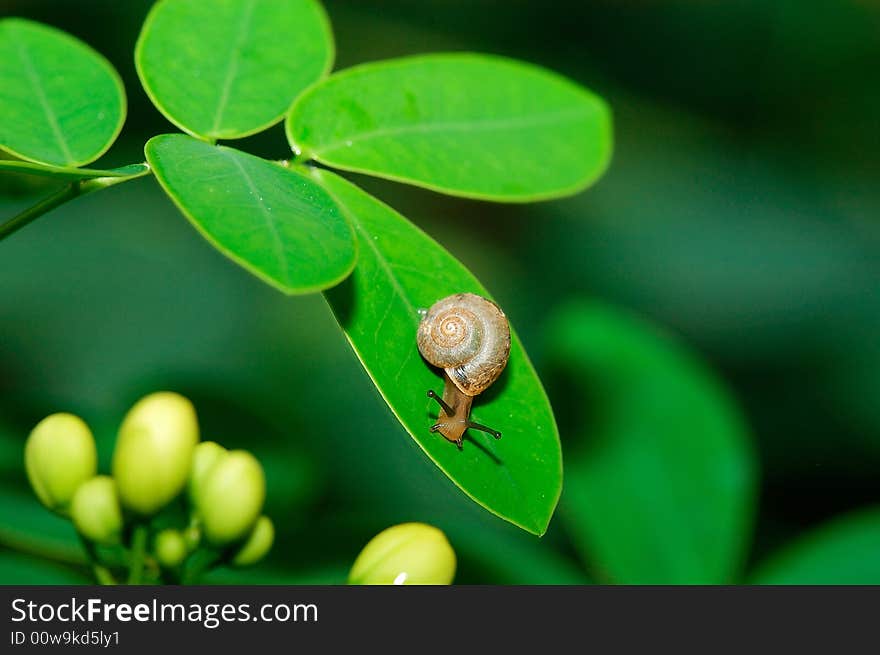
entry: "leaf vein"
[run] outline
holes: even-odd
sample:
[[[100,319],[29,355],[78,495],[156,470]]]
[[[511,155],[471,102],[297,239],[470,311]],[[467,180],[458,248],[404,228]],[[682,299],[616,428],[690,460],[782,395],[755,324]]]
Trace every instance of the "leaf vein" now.
[[[43,86],[30,58],[25,48],[20,39],[16,36],[16,48],[25,71],[32,85],[52,131],[64,156],[68,162],[74,162],[75,158],[70,150],[69,145],[60,127],[56,113],[50,105]]]
[[[492,118],[466,121],[451,121],[390,126],[364,132],[314,149],[315,154],[319,155],[349,147],[356,143],[384,137],[411,134],[427,134],[445,131],[454,132],[490,132],[539,126],[563,122],[572,122],[586,115],[582,108],[578,108],[532,116],[524,116],[505,119]]]
[[[251,23],[256,0],[251,0],[244,7],[243,12],[232,53],[224,80],[214,118],[212,132],[216,133],[220,126],[224,114],[230,98],[232,84],[238,71],[238,55],[242,48],[243,44]]]
[[[290,265],[284,248],[283,243],[275,222],[270,215],[263,201],[260,193],[238,158],[233,156],[228,158],[240,172],[256,202],[255,203],[264,219],[267,228],[273,239],[273,244],[277,259],[282,265],[283,270],[281,272],[285,281],[290,285],[289,267]]]
[[[323,186],[329,195],[334,199],[339,207],[348,217],[355,229],[362,237],[361,242],[366,244],[373,252],[381,270],[389,280],[395,292],[400,298],[408,309],[409,313],[413,318],[414,324],[418,323],[416,318],[418,314],[416,310],[392,269],[392,265],[388,261],[374,243],[370,234],[358,219],[352,210],[335,194],[327,187],[327,186]]]

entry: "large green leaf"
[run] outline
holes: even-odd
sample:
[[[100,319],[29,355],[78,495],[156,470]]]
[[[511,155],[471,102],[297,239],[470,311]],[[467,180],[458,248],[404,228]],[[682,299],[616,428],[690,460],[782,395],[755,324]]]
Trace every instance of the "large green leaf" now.
[[[295,151],[330,166],[405,182],[456,195],[502,201],[523,202],[572,194],[584,188],[601,175],[609,161],[612,146],[610,113],[604,102],[589,91],[549,71],[513,60],[474,54],[439,54],[398,59],[362,65],[337,73],[309,89],[294,103],[286,123],[288,138]]]
[[[441,377],[422,360],[415,343],[420,308],[426,308],[442,297],[459,292],[473,292],[487,297],[488,293],[465,267],[428,236],[389,207],[331,172],[312,168],[312,177],[325,187],[354,226],[359,247],[358,265],[350,279],[326,294],[332,308],[357,355],[396,417],[435,464],[473,500],[497,515],[533,533],[544,534],[558,500],[562,477],[560,444],[552,411],[540,382],[515,332],[513,336],[508,366],[495,385],[474,401],[474,419],[501,431],[504,437],[498,441],[480,432],[466,439],[463,450],[428,430],[437,414],[434,402],[425,396],[428,389],[442,389]],[[383,435],[363,435],[369,440]]]
[[[566,488],[560,510],[579,550],[602,578],[629,584],[729,583],[736,579],[750,535],[755,488],[755,467],[744,422],[727,393],[707,368],[680,344],[638,319],[597,303],[582,303],[560,309],[548,327],[550,355],[555,368],[562,371],[582,400],[571,420],[573,441],[567,457]]]
[[[352,229],[327,193],[308,177],[275,163],[229,148],[209,144],[185,135],[154,136],[145,146],[146,157],[161,186],[188,219],[217,249],[268,283],[286,293],[308,293],[335,285],[347,276],[354,266],[356,252]]]
[[[775,555],[758,568],[750,582],[758,584],[795,585],[880,585],[880,508],[875,507],[870,509],[837,518],[821,526]]]
[[[85,44],[65,33],[41,24],[18,18],[0,19],[0,148],[26,160],[62,166],[80,166],[95,160],[109,148],[121,129],[125,117],[126,105],[124,90],[119,76],[107,60]]]
[[[202,0],[159,0],[148,15],[136,46],[135,61],[140,80],[153,103],[171,122],[189,133],[212,139],[234,139],[258,132],[279,121],[301,91],[327,73],[332,65],[334,47],[329,23],[320,5],[313,0],[225,0],[221,2],[206,2]]]

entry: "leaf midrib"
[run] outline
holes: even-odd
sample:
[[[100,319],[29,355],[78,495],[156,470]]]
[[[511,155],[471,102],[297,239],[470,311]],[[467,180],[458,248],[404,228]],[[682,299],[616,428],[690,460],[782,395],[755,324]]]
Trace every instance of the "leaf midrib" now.
[[[54,110],[49,103],[44,88],[29,56],[25,45],[17,35],[12,31],[13,39],[16,45],[16,49],[26,74],[30,81],[58,144],[67,163],[73,163],[75,159],[64,136]]]
[[[239,61],[238,53],[241,49],[248,31],[249,31],[255,5],[255,0],[250,0],[244,8],[232,52],[232,57],[230,58],[217,106],[211,131],[214,135],[218,131],[230,98],[232,84],[238,71]]]
[[[375,255],[377,261],[385,274],[389,279],[395,292],[401,299],[409,310],[410,314],[414,317],[418,315],[415,306],[410,302],[406,292],[393,272],[390,264],[382,253],[376,246],[371,236],[366,230],[355,214],[346,203],[341,200],[327,185],[321,185],[324,190],[330,195],[340,208],[348,217],[355,230],[363,237],[362,241],[368,245]],[[418,326],[418,321],[413,317],[414,324]]]
[[[463,121],[446,121],[400,125],[380,128],[354,135],[349,138],[314,148],[315,154],[319,155],[349,147],[354,144],[379,138],[409,134],[429,134],[442,131],[455,132],[471,131],[484,133],[512,129],[519,129],[557,123],[575,122],[575,120],[586,116],[588,112],[583,108],[579,108],[531,116],[525,116],[503,119],[488,118]]]
[[[275,253],[278,260],[282,265],[282,269],[281,273],[286,284],[291,285],[289,272],[290,264],[286,254],[282,240],[278,232],[276,223],[270,215],[259,191],[251,178],[238,158],[234,156],[228,156],[228,158],[239,171],[249,190],[255,201],[255,205],[259,207],[260,213],[263,217],[268,230],[272,236]]]

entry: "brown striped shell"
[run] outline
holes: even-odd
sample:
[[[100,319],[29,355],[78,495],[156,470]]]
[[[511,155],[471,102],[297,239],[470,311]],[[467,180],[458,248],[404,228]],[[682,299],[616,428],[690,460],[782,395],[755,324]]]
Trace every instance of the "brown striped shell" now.
[[[441,299],[428,309],[419,325],[417,337],[419,351],[426,360],[433,365],[444,369],[451,380],[460,391],[469,396],[475,396],[481,393],[499,377],[507,364],[510,347],[510,333],[507,317],[493,301],[471,293],[460,293]]]

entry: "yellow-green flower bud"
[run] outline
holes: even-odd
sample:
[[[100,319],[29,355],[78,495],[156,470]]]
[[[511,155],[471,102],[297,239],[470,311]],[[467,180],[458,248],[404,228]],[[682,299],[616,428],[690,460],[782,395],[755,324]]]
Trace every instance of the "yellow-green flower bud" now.
[[[253,527],[261,513],[265,497],[265,479],[262,467],[257,459],[248,451],[231,451],[214,464],[201,481],[198,495],[195,499],[197,513],[200,519],[204,537],[213,545],[223,545],[245,538]]]
[[[94,439],[87,425],[79,418],[71,414],[57,413],[44,418],[31,432],[25,444],[25,469],[31,485],[40,502],[51,510],[66,514],[72,498],[77,489],[82,483],[95,475],[97,471],[97,453]]]
[[[116,480],[123,507],[143,516],[153,515],[184,489],[191,471],[193,452],[199,438],[199,434],[195,410],[189,400],[178,394],[170,392],[159,392],[144,397],[131,408],[121,425],[112,463],[113,476]]]
[[[169,528],[162,530],[155,535],[153,543],[153,552],[160,565],[167,568],[173,568],[179,566],[188,554],[188,548],[184,535],[178,530]]]
[[[422,523],[406,523],[391,527],[379,533],[368,543],[358,556],[349,574],[349,584],[425,584],[442,585],[451,584],[456,571],[456,556],[443,532],[436,528]]]
[[[206,441],[198,444],[195,448],[193,455],[192,465],[189,482],[189,495],[192,502],[194,503],[202,482],[209,470],[228,453],[227,449],[212,441]]]
[[[100,475],[92,478],[81,484],[74,495],[70,507],[70,514],[77,531],[88,539],[101,544],[109,545],[118,542],[123,526],[123,518],[115,482],[110,476]]]
[[[274,526],[271,520],[266,516],[260,516],[247,539],[232,559],[232,563],[237,566],[249,566],[254,564],[263,558],[270,550],[274,540]]]

